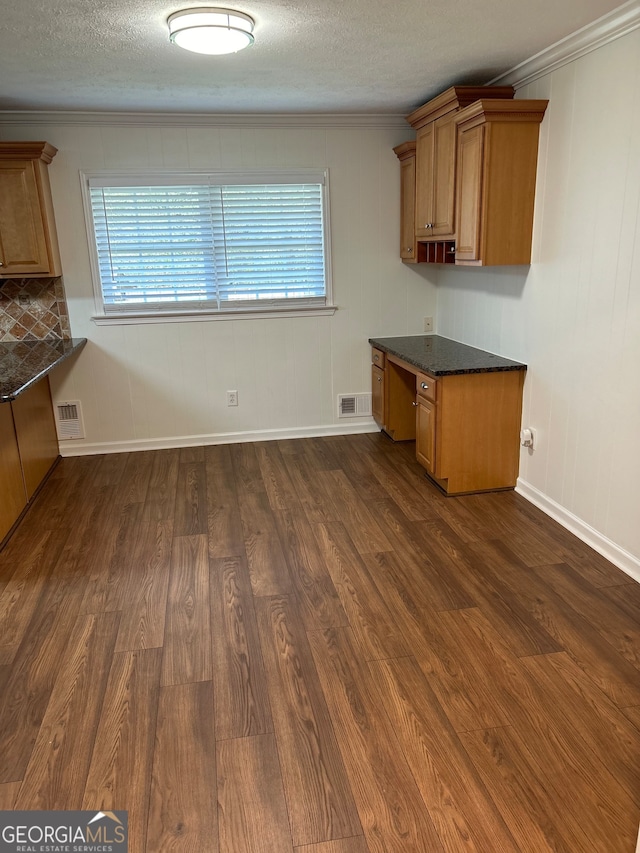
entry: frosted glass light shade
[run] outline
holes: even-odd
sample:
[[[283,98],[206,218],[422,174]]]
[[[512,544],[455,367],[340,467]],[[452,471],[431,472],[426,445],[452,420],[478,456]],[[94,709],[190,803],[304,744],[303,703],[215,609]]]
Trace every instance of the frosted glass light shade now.
[[[241,12],[220,8],[196,8],[179,11],[169,16],[168,21],[170,40],[184,49],[202,54],[219,55],[236,52],[245,48],[254,42],[253,30],[254,22],[252,18]]]

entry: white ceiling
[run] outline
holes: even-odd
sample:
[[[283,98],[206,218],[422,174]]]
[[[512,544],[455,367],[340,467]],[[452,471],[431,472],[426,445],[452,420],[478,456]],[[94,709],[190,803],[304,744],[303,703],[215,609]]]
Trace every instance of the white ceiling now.
[[[255,45],[240,53],[221,57],[194,55],[169,44],[165,19],[177,9],[208,4],[185,0],[48,0],[0,0],[0,110],[76,110],[253,113],[406,113],[454,83],[484,83],[620,5],[618,0],[401,0],[240,0],[229,5],[256,18]]]

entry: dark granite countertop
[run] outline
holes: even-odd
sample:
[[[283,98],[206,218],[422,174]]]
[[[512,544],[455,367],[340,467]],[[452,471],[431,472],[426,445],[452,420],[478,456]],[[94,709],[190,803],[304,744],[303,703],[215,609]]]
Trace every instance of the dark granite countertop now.
[[[51,340],[8,342],[0,343],[0,403],[10,402],[29,387],[41,379],[63,361],[81,350],[86,343],[85,337],[68,340]]]
[[[370,338],[369,343],[382,351],[392,354],[425,372],[434,376],[501,371],[526,370],[526,365],[455,341],[438,335],[420,335],[384,338]]]

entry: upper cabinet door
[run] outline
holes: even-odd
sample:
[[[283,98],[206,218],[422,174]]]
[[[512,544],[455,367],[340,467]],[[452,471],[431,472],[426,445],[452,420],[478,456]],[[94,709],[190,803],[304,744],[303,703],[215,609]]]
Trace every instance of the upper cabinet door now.
[[[434,143],[434,128],[432,122],[418,130],[416,138],[416,225],[415,232],[417,237],[422,239],[431,237],[434,215],[433,203],[434,197],[434,174],[433,165]]]
[[[432,224],[431,235],[441,237],[453,237],[455,228],[454,208],[455,200],[455,174],[456,136],[455,113],[435,121],[433,127],[433,183]]]
[[[456,135],[455,114],[452,113],[424,126],[418,130],[416,142],[416,235],[419,239],[438,238],[453,238],[455,231],[455,186],[456,164]]]
[[[477,261],[480,257],[480,237],[482,172],[485,126],[477,126],[460,133],[458,148],[457,215],[457,227],[456,260]]]
[[[58,249],[47,170],[47,165],[56,149],[44,143],[0,143],[0,278],[49,275],[54,276],[61,274]],[[25,148],[25,157],[20,156],[21,148]]]
[[[416,185],[415,164],[415,156],[405,159],[401,164],[401,237],[400,254],[402,259],[410,263],[417,261],[415,230],[415,189]]]
[[[33,162],[0,161],[0,261],[2,265],[0,272],[4,275],[38,273],[48,272],[49,266],[43,219],[39,202]]]

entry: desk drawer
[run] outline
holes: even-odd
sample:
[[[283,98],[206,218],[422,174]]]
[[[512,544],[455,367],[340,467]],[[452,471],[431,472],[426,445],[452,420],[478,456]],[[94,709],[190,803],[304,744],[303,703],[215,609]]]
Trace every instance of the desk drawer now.
[[[417,394],[433,402],[437,401],[437,380],[433,377],[426,374],[418,373],[416,376],[416,390]]]
[[[384,352],[372,346],[372,364],[382,369],[386,368],[385,367],[386,359]]]

